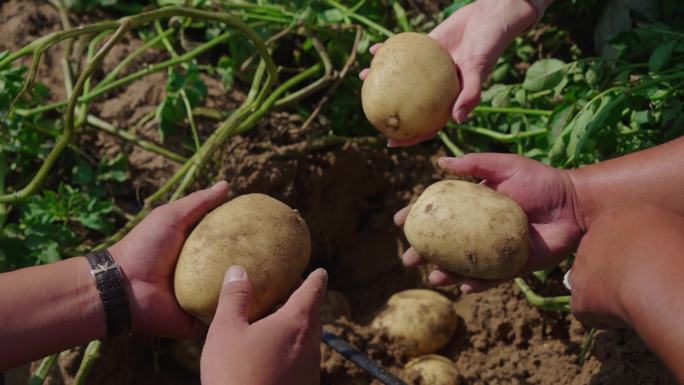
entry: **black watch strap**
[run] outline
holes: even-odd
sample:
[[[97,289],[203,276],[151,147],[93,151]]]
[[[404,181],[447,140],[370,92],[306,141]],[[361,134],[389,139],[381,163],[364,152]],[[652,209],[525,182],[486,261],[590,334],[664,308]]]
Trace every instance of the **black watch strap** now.
[[[108,339],[124,334],[129,334],[130,328],[131,318],[123,283],[124,279],[122,272],[118,265],[114,260],[109,252],[106,250],[100,250],[87,254],[86,257],[91,266],[91,273],[95,279],[105,311],[106,316],[107,338]]]

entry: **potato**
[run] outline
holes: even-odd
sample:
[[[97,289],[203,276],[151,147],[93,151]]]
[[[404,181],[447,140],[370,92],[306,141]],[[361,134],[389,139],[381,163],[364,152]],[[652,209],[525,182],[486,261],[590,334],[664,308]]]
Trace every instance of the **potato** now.
[[[287,296],[300,277],[309,262],[311,251],[310,234],[305,222],[297,212],[278,200],[262,194],[249,194],[240,196],[215,209],[202,219],[186,240],[177,263],[174,281],[175,294],[179,304],[186,311],[209,324],[214,316],[225,272],[232,265],[240,265],[246,270],[252,285],[252,295],[249,312],[249,320],[256,320]]]
[[[328,290],[326,294],[319,310],[319,317],[323,323],[331,323],[338,319],[343,317],[347,319],[351,319],[351,306],[348,300],[341,292],[333,290]]]
[[[528,260],[529,252],[528,220],[522,208],[512,199],[485,186],[459,180],[444,180],[429,186],[412,206],[404,224],[404,231],[409,243],[424,259],[460,276],[484,279],[498,279],[511,278],[517,274]]]
[[[461,381],[459,373],[451,360],[439,355],[426,355],[411,360],[406,364],[404,377],[408,383],[419,385],[459,385]]]
[[[372,60],[369,73],[362,86],[362,104],[365,115],[372,125],[391,139],[404,140],[418,135],[432,133],[442,128],[450,119],[452,107],[460,90],[455,64],[448,51],[433,39],[423,34],[407,32],[395,35],[387,40],[378,51]]]
[[[417,356],[435,352],[445,346],[451,339],[456,331],[457,323],[457,317],[449,299],[434,291],[423,289],[412,289],[397,293],[391,296],[386,306],[371,322],[371,328],[379,331],[383,331],[389,336],[393,338],[394,342],[402,346],[406,354],[410,356]]]

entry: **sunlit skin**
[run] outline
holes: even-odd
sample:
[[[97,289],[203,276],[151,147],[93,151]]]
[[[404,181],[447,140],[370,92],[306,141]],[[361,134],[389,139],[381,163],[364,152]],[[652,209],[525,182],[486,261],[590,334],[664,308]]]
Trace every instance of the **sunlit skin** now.
[[[637,330],[642,339],[660,356],[680,382],[684,382],[684,369],[681,364],[684,360],[684,297],[680,294],[684,293],[684,217],[671,210],[651,205],[606,210],[592,221],[589,230],[580,243],[570,276],[572,291],[572,310],[576,317],[586,324],[601,327],[631,327]]]
[[[204,384],[276,384],[278,380],[286,378],[303,385],[318,385],[319,346],[321,329],[317,313],[327,280],[327,273],[320,268],[310,276],[277,312],[251,325],[246,324],[246,310],[249,305],[249,281],[245,274],[224,286],[217,317],[210,327],[202,362]],[[106,336],[105,313],[87,261],[84,257],[75,257],[51,264],[27,268],[0,274],[0,305],[0,372],[42,357]],[[119,242],[109,249],[125,276],[125,285],[134,333],[181,338],[203,338],[207,333],[207,326],[183,311],[176,302],[172,287],[175,264],[185,239],[194,226],[205,214],[226,201],[228,184],[220,182],[211,188],[199,191],[177,201],[157,208]],[[226,376],[227,365],[235,365],[234,374],[241,370],[241,377]],[[255,358],[244,361],[246,350]],[[294,340],[302,343],[293,347]],[[246,377],[251,381],[241,382]]]
[[[684,304],[677,294],[682,293],[684,278],[684,195],[684,137],[650,149],[574,170],[560,170],[517,155],[488,153],[470,154],[457,158],[440,158],[438,165],[453,175],[478,177],[486,185],[512,198],[520,204],[530,219],[531,256],[521,275],[556,265],[580,244],[576,261],[572,268],[573,310],[580,320],[599,326],[633,326],[666,363],[681,362],[684,334],[680,326],[684,320]],[[457,276],[438,268],[429,275],[429,280],[436,285],[458,284],[464,293],[483,291],[502,282],[471,279]],[[407,267],[416,267],[426,262],[410,247],[401,258]],[[394,216],[395,223],[402,227],[410,207],[405,207]],[[671,364],[671,368],[683,381],[684,370]],[[668,337],[677,328],[672,338]],[[649,207],[632,209],[644,205]]]
[[[514,38],[523,32],[533,24],[538,16],[534,7],[527,0],[479,0],[460,9],[430,32],[429,36],[436,40],[449,51],[457,68],[462,88],[452,110],[452,118],[458,122],[464,122],[471,111],[479,104],[482,83],[491,71],[499,57]],[[436,131],[402,141],[388,140],[388,146],[392,147],[409,146],[432,138],[438,133]],[[370,53],[374,55],[382,44],[375,44],[370,49]],[[362,80],[367,76],[369,69],[363,69],[359,75]]]

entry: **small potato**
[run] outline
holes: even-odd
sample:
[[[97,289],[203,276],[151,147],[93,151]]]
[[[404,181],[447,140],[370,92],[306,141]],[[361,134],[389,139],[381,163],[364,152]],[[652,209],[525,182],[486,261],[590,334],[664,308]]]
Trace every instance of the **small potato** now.
[[[390,297],[386,306],[372,321],[371,328],[385,332],[404,348],[405,353],[412,357],[436,352],[447,344],[454,335],[457,325],[457,317],[450,300],[434,291],[423,289],[413,289],[397,293]]]
[[[310,234],[305,222],[297,212],[281,202],[264,194],[248,194],[237,197],[212,211],[197,225],[185,242],[176,267],[174,282],[175,294],[179,304],[184,310],[209,324],[214,316],[225,272],[232,265],[240,265],[246,270],[252,285],[252,295],[249,312],[250,321],[256,320],[288,295],[308,264],[311,252]]]
[[[412,206],[404,225],[404,231],[409,243],[424,259],[460,276],[484,279],[499,279],[512,278],[518,273],[528,260],[529,250],[528,220],[522,208],[512,199],[485,186],[457,180],[444,180],[429,186]]]
[[[433,39],[423,34],[407,32],[395,35],[387,40],[378,51],[371,62],[369,73],[362,86],[362,104],[365,115],[374,127],[393,140],[405,140],[419,135],[432,133],[442,128],[450,119],[452,107],[460,90],[455,64],[448,51]]]
[[[320,319],[324,323],[331,323],[338,319],[343,317],[349,319],[351,318],[351,305],[345,296],[341,292],[333,290],[328,290],[321,305],[319,312]]]
[[[451,360],[439,355],[426,355],[411,360],[406,364],[404,377],[408,383],[418,385],[458,385],[461,383],[459,373]]]

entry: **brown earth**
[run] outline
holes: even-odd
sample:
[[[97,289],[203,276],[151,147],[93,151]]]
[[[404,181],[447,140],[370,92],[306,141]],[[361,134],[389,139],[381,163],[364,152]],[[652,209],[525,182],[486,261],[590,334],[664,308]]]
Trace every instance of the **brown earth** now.
[[[411,200],[427,185],[442,176],[434,167],[434,160],[441,150],[436,146],[418,146],[410,150],[393,150],[366,144],[322,145],[314,139],[329,128],[316,124],[302,131],[302,116],[285,112],[274,112],[260,122],[254,130],[229,140],[207,170],[198,187],[223,178],[230,183],[233,195],[257,191],[271,195],[300,210],[310,227],[314,243],[314,265],[327,267],[331,273],[330,287],[343,293],[352,305],[351,319],[341,318],[326,326],[399,376],[408,358],[385,336],[365,326],[391,294],[411,287],[426,287],[426,269],[406,270],[400,265],[398,257],[407,245],[399,232],[392,224],[392,214]],[[481,294],[459,295],[453,288],[439,289],[452,298],[459,320],[457,336],[439,353],[455,361],[465,384],[617,384],[675,384],[674,380],[634,332],[610,331],[597,333],[584,365],[579,365],[579,352],[587,330],[569,315],[540,311],[529,304],[514,284],[507,283]],[[106,343],[88,380],[88,384],[199,384],[198,376],[177,363],[174,341],[136,336]],[[174,172],[178,164],[87,127],[78,139],[93,155],[129,153],[132,190],[138,203]],[[133,83],[122,90],[93,103],[91,112],[120,127],[132,127],[146,114],[150,113],[164,96],[165,74],[157,74]],[[34,38],[59,29],[59,17],[50,5],[40,1],[10,0],[1,5],[0,35],[10,37],[0,42],[0,49],[15,49]],[[322,344],[322,384],[371,384],[370,377]],[[48,52],[38,78],[53,90],[52,100],[64,98],[59,48]],[[84,350],[77,348],[62,355],[46,384],[71,384]],[[207,104],[215,108],[230,109],[245,96],[238,90],[226,94],[220,81],[205,77],[210,94]],[[105,64],[105,70],[116,64],[118,59],[141,43],[131,34],[123,47],[115,49]],[[138,135],[152,141],[159,141],[156,124],[153,120],[134,129]],[[215,122],[199,118],[200,131],[204,136],[213,129]],[[153,52],[139,62],[159,60],[165,53]],[[180,146],[171,142],[171,149],[188,156]],[[420,9],[433,2],[415,1]],[[562,291],[556,276],[553,291]]]

